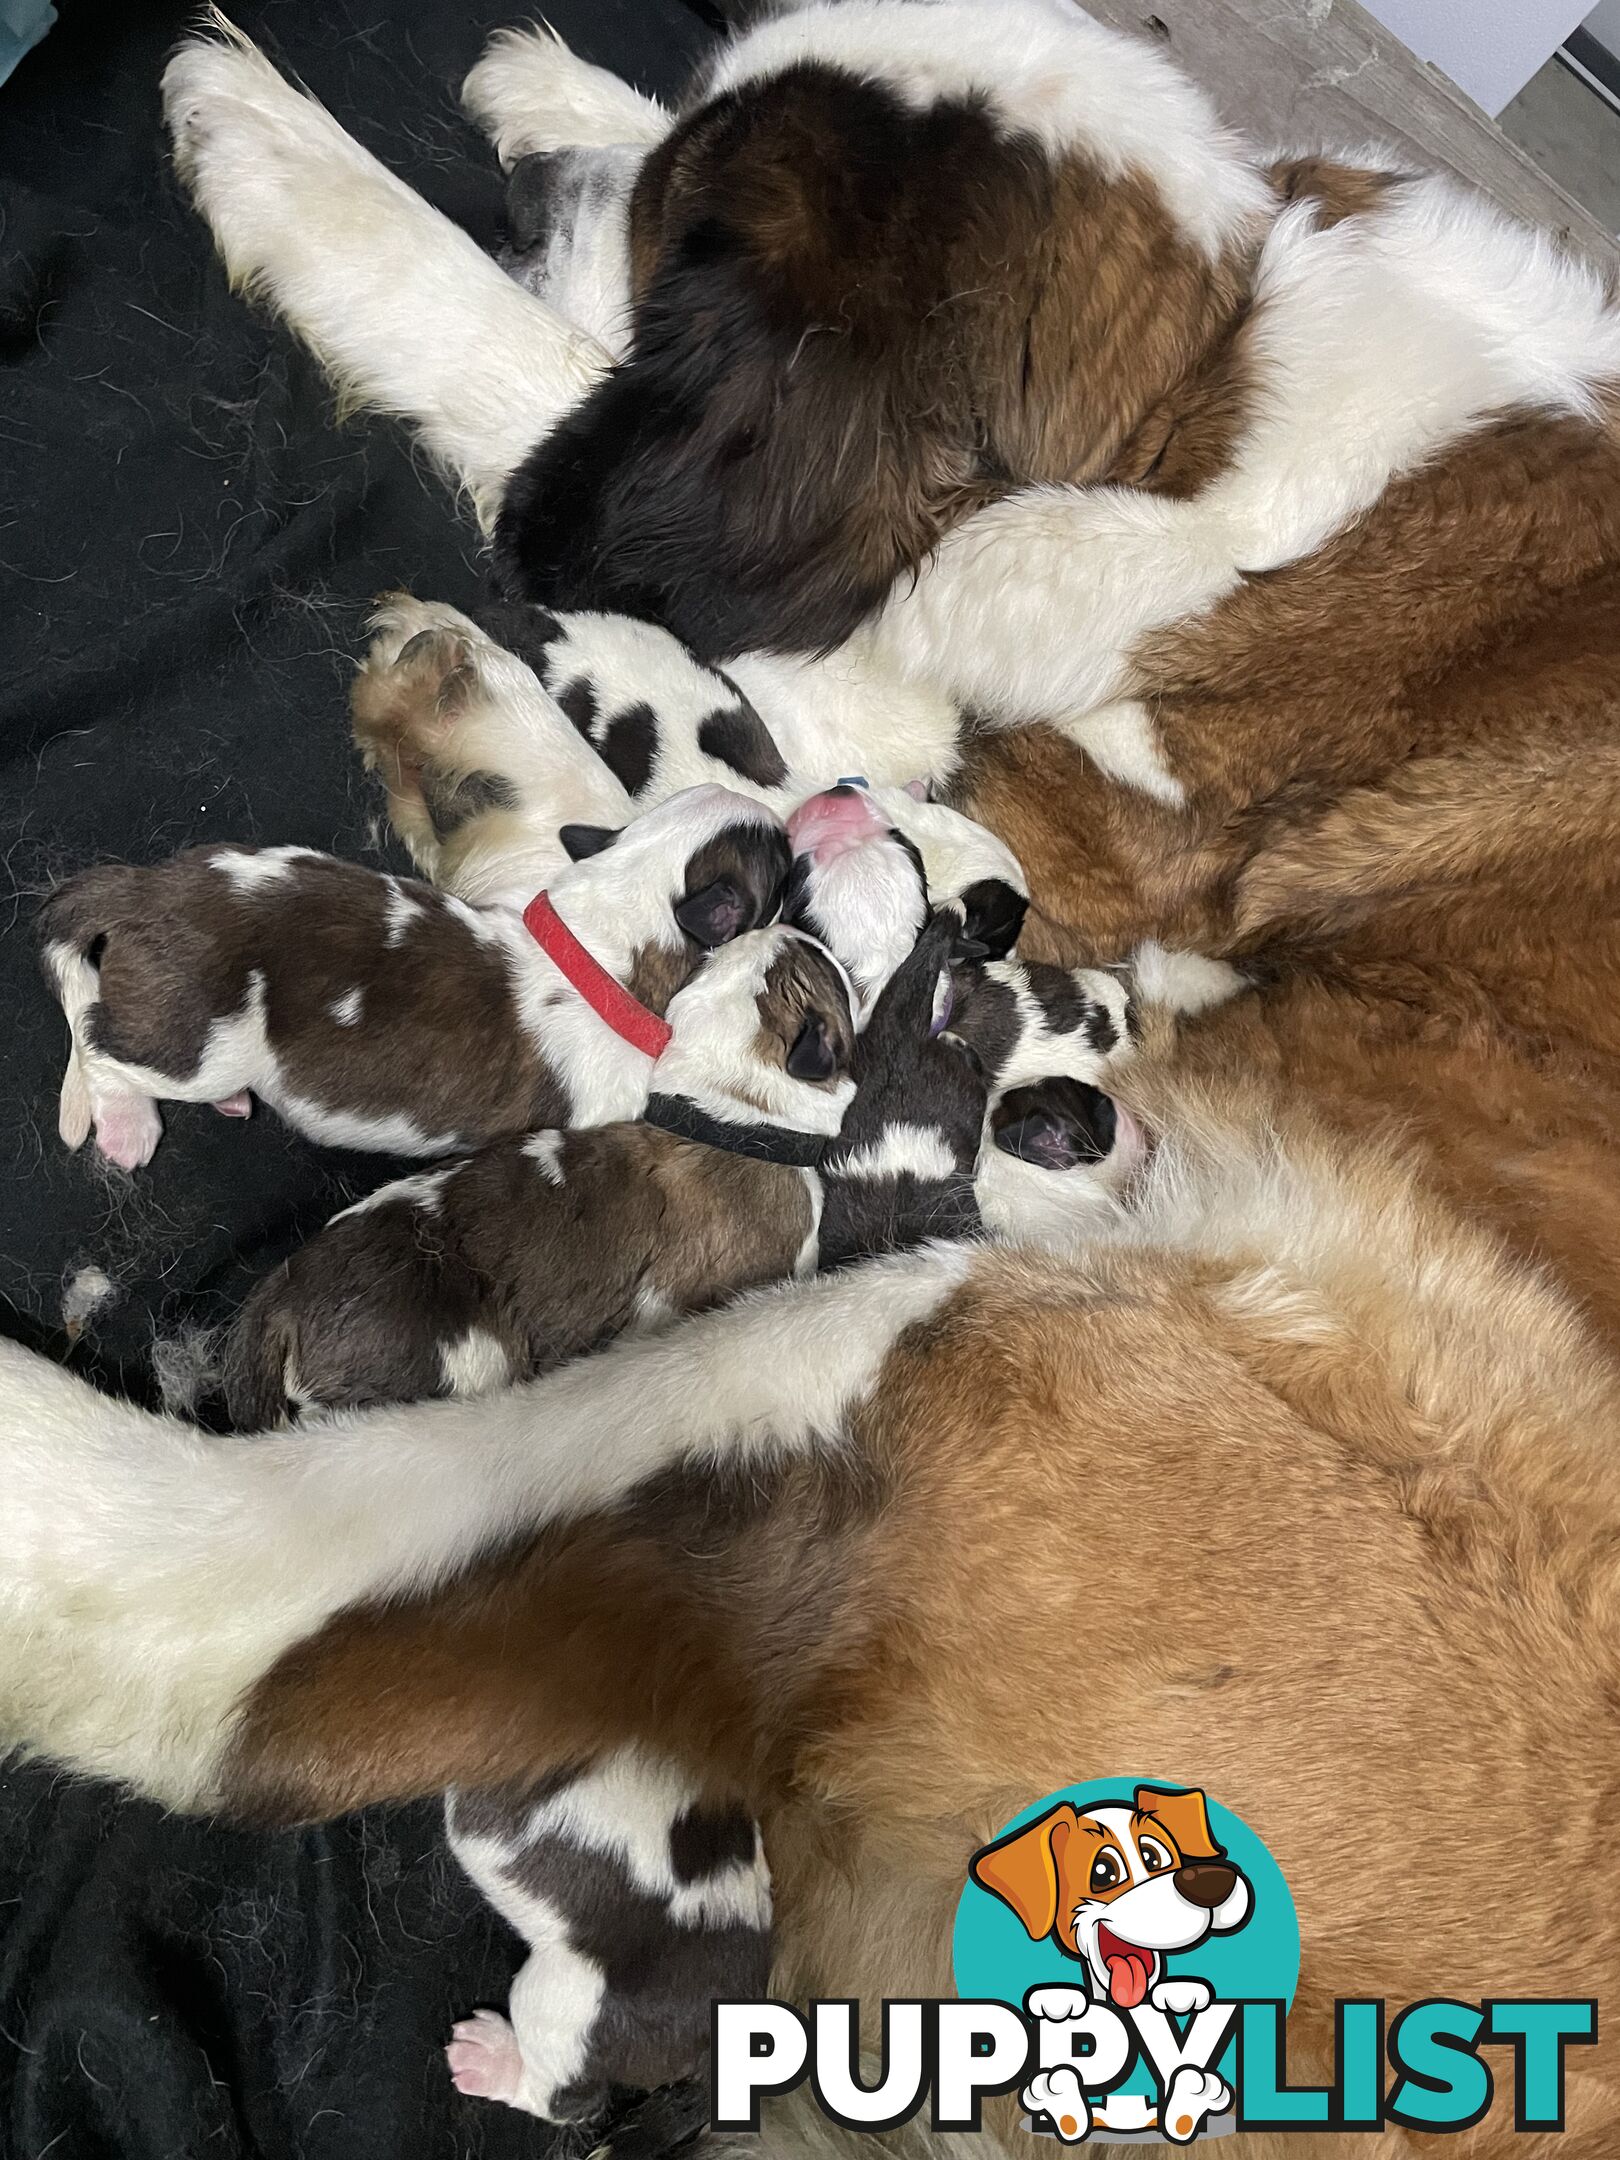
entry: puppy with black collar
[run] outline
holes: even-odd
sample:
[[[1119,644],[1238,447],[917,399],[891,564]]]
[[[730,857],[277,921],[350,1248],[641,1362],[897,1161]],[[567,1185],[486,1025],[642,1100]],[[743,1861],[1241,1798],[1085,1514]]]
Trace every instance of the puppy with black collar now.
[[[344,1212],[255,1289],[229,1334],[223,1373],[227,1409],[239,1430],[283,1422],[288,1408],[328,1410],[447,1394],[475,1394],[547,1371],[623,1333],[721,1303],[740,1290],[814,1266],[821,1195],[809,1166],[836,1133],[854,1091],[855,1032],[849,983],[834,959],[802,934],[780,925],[744,934],[717,954],[668,1005],[670,1044],[654,1069],[648,1122],[607,1124],[588,1131],[539,1130],[495,1142],[444,1166],[388,1184]]]
[[[297,848],[202,847],[154,869],[105,866],[68,881],[46,904],[39,926],[45,969],[68,1018],[73,1041],[62,1091],[60,1132],[72,1147],[94,1130],[101,1153],[126,1170],[148,1161],[160,1137],[159,1099],[212,1103],[227,1114],[246,1115],[256,1094],[311,1140],[427,1156],[542,1127],[595,1125],[638,1114],[667,1031],[660,1014],[710,951],[776,915],[791,858],[782,825],[764,806],[716,787],[673,797],[619,834],[591,827],[566,827],[563,844],[577,859],[526,907],[474,907],[453,895]]]

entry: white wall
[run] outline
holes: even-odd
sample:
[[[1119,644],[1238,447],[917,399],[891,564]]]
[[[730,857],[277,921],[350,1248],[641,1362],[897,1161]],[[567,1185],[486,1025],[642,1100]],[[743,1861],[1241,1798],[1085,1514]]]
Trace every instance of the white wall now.
[[[1366,0],[1372,12],[1422,58],[1438,65],[1466,94],[1493,116],[1501,110],[1590,11],[1591,0]],[[1606,0],[1598,12],[1620,18],[1620,0]],[[1594,22],[1594,35],[1603,35]]]

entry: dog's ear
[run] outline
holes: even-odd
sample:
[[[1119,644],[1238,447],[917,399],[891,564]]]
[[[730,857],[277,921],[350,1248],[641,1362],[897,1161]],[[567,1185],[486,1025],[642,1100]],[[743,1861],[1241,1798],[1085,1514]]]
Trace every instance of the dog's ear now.
[[[1032,1940],[1041,1940],[1052,1932],[1059,1915],[1063,1852],[1079,1818],[1073,1806],[1065,1801],[1023,1829],[977,1852],[970,1863],[970,1879],[1008,1905],[1021,1921]]]
[[[733,878],[722,877],[684,898],[674,909],[676,923],[699,945],[712,949],[735,939],[753,921],[753,910],[749,898]]]
[[[1187,1861],[1209,1860],[1223,1857],[1224,1849],[1215,1842],[1209,1821],[1204,1793],[1198,1789],[1180,1791],[1142,1786],[1135,1790],[1134,1803],[1136,1812],[1156,1820],[1169,1834],[1182,1858]]]
[[[1000,878],[985,878],[972,883],[959,895],[964,924],[955,949],[958,959],[1002,959],[1010,953],[1021,931],[1029,903],[1027,897]]]
[[[619,836],[619,829],[575,822],[563,825],[558,832],[559,841],[572,862],[578,862],[601,853],[611,846]]]

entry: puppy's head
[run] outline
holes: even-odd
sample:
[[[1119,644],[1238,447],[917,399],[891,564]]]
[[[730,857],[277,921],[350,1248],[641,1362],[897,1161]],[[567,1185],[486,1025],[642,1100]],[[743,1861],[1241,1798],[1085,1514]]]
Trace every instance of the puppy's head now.
[[[840,641],[954,521],[1005,486],[949,329],[953,252],[941,208],[964,199],[960,182],[941,190],[940,170],[992,161],[1029,197],[1039,193],[1038,159],[1003,142],[985,115],[954,106],[932,124],[893,91],[828,68],[808,66],[716,96],[683,121],[643,164],[629,209],[634,322],[629,354],[515,475],[496,531],[496,564],[509,590],[561,606],[600,606],[653,617],[711,657],[752,649],[824,649]]]
[[[779,910],[792,858],[784,826],[767,807],[716,785],[683,790],[621,829],[570,823],[558,835],[575,868],[554,880],[553,892],[584,901],[591,913],[694,959],[773,919]]]
[[[1128,1110],[1095,1087],[1064,1073],[1007,1091],[993,1102],[976,1180],[979,1207],[987,1229],[1005,1242],[1057,1252],[1074,1250],[1120,1216],[1121,1196],[1148,1153],[1144,1134]]]
[[[727,1121],[779,1123],[799,1131],[835,1133],[852,1094],[856,1039],[853,988],[838,961],[812,939],[785,925],[749,932],[713,954],[667,1007],[672,1037],[655,1070],[656,1093],[678,1096]]]
[[[808,799],[789,816],[787,829],[794,856],[783,915],[833,952],[848,971],[867,1007],[914,949],[930,908],[927,882],[919,851],[894,826],[869,791],[846,782]]]
[[[1010,953],[1022,928],[1029,903],[1028,886],[1020,863],[1009,847],[984,826],[948,805],[928,800],[926,788],[918,784],[873,789],[873,798],[896,829],[914,844],[923,863],[930,899],[937,906],[954,902],[963,921],[954,953],[958,960],[1001,959]]]

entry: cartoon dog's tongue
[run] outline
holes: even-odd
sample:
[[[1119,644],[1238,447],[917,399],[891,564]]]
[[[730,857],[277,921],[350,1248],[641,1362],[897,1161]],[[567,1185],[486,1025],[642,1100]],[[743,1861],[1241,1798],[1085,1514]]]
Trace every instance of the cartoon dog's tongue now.
[[[1099,1930],[1098,1948],[1108,1974],[1110,1999],[1117,2008],[1128,2009],[1136,2007],[1145,1999],[1152,1973],[1153,1953],[1124,1942],[1105,1927]]]

